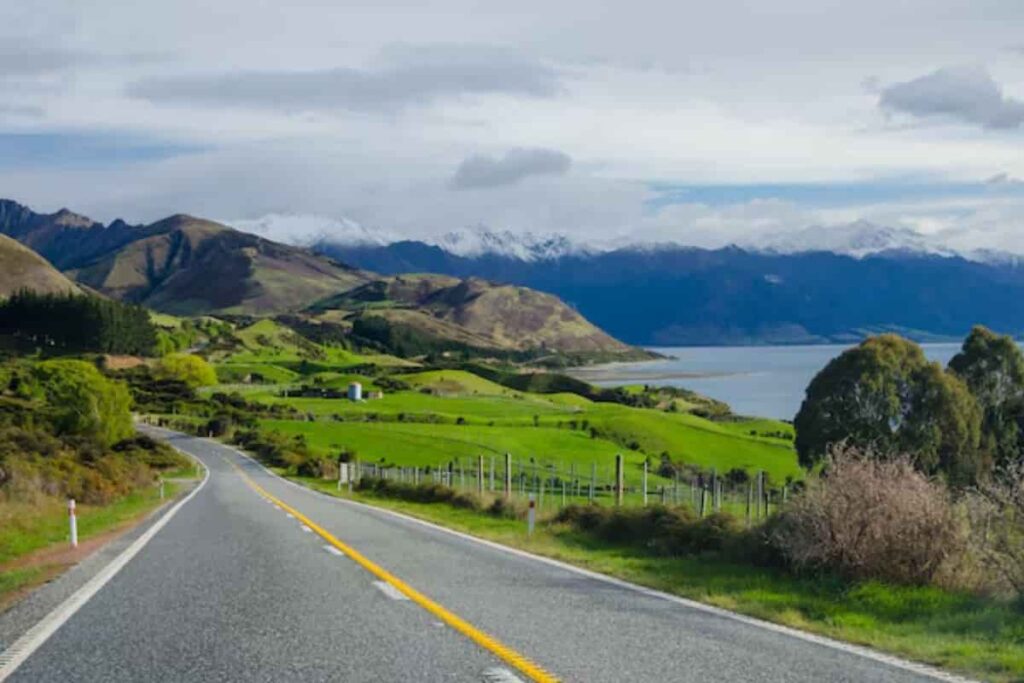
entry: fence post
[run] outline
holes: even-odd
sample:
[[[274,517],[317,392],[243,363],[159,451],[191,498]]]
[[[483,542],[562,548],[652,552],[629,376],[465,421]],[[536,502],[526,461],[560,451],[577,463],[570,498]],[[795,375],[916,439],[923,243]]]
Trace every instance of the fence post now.
[[[495,458],[492,454],[490,457],[490,474],[489,489],[492,494],[495,490]]]
[[[699,517],[702,518],[705,516],[706,496],[706,488],[702,485],[700,488],[700,494]]]
[[[534,494],[530,492],[528,503],[528,535],[532,536],[535,524],[535,515],[536,515]]]
[[[561,485],[561,507],[565,508],[566,504],[566,481],[563,477],[559,477]]]
[[[761,515],[764,492],[764,471],[759,469],[757,477],[757,499],[756,518],[761,520],[762,513]]]
[[[506,453],[505,456],[504,496],[507,501],[511,498],[512,490],[512,457],[510,453]]]
[[[482,495],[484,491],[484,459],[482,455],[479,455],[477,465],[477,484],[478,494]]]
[[[673,469],[674,482],[673,485],[673,504],[677,507],[679,504],[679,498],[678,494],[679,484],[679,475],[677,470]]]
[[[648,506],[648,464],[646,458],[643,463],[642,482],[642,498],[644,507]]]
[[[621,506],[623,503],[624,487],[624,463],[623,456],[621,453],[616,455],[615,488],[615,502],[616,506]]]
[[[596,463],[592,463],[591,472],[591,478],[589,492],[589,502],[593,504],[595,496],[596,476]]]
[[[751,525],[751,507],[753,488],[753,480],[748,480],[747,492],[746,499],[746,526],[749,528]]]

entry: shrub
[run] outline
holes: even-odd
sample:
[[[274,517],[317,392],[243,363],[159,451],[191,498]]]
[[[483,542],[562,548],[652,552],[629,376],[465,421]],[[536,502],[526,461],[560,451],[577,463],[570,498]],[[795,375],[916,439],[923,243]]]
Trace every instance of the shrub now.
[[[826,461],[826,472],[819,478],[810,482],[804,492],[792,500],[773,531],[772,541],[795,570],[827,570],[852,579],[876,579],[909,584],[926,584],[933,581],[948,561],[962,556],[966,542],[946,487],[916,470],[909,455],[880,460],[876,453],[840,445],[832,449]]]
[[[205,386],[211,386],[217,384],[217,376],[215,370],[205,360],[198,356],[184,353],[174,353],[164,356],[160,361],[155,372],[158,379],[171,380],[177,380],[183,382],[193,389]]]
[[[1024,498],[1024,463],[1015,463],[1000,469],[993,478],[979,485],[966,497],[966,507],[971,528],[970,543],[972,553],[985,572],[985,583],[998,590],[1006,590],[1024,595]]]
[[[554,521],[570,524],[579,531],[592,535],[609,543],[639,545],[664,555],[687,555],[741,548],[738,540],[743,534],[738,519],[723,511],[700,520],[686,507],[668,507],[657,505],[645,508],[628,507],[612,508],[593,505],[574,505],[561,509]]]

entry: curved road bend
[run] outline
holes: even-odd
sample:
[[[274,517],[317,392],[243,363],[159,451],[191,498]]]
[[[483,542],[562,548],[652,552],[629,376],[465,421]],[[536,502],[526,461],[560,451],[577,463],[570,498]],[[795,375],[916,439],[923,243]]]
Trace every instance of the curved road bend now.
[[[528,680],[521,671],[395,591],[350,559],[327,549],[325,540],[256,492],[241,474],[416,590],[562,680],[619,683],[626,681],[881,681],[905,683],[936,679],[879,661],[661,599],[369,509],[328,498],[283,482],[228,448],[206,440],[165,433],[172,444],[200,458],[210,470],[210,480],[123,569],[17,669],[9,681],[73,681],[483,681]]]

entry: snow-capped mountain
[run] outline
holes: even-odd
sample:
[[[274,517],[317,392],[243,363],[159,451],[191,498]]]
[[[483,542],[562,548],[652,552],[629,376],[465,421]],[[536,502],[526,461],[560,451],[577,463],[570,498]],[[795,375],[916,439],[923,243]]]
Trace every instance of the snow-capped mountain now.
[[[937,239],[908,228],[879,225],[862,220],[846,224],[823,226],[817,225],[791,231],[767,235],[753,243],[740,245],[750,249],[785,254],[791,254],[812,251],[824,251],[861,258],[870,255],[885,252],[908,252],[953,255],[953,251],[945,246]]]
[[[394,230],[368,227],[348,218],[333,218],[308,214],[269,214],[257,219],[224,221],[240,230],[294,245],[310,247],[381,247],[404,241],[416,242],[438,248],[451,255],[464,258],[495,256],[527,262],[553,261],[569,256],[591,256],[619,250],[647,253],[676,250],[692,246],[681,240],[666,239],[663,234],[654,240],[643,240],[634,233],[616,236],[588,237],[585,244],[581,240],[562,233],[515,232],[510,230],[495,230],[482,225],[456,229],[441,233],[413,234]],[[973,244],[976,240],[954,239],[955,235],[925,234],[906,227],[895,227],[860,220],[846,224],[816,225],[761,235],[728,243],[747,251],[776,254],[796,254],[808,252],[828,252],[860,258],[882,253],[910,253],[960,257],[979,262],[1019,260],[1021,255],[1008,250],[957,247],[958,244]]]
[[[568,255],[584,253],[588,251],[570,240],[566,235],[558,234],[514,233],[510,231],[493,231],[482,226],[450,231],[435,239],[425,239],[424,242],[437,246],[451,254],[464,257],[478,257],[484,255],[496,255],[527,261],[552,260]]]
[[[397,234],[383,229],[369,228],[346,218],[331,218],[307,214],[275,214],[266,215],[256,219],[227,220],[222,222],[239,230],[289,244],[308,247],[320,243],[334,243],[349,246],[385,246],[403,238]]]

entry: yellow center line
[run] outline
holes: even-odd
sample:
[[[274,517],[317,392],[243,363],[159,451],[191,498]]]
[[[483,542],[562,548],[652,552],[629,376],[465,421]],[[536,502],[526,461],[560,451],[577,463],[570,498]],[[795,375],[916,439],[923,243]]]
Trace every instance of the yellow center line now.
[[[560,679],[529,659],[424,595],[367,558],[301,513],[267,491],[253,480],[234,462],[228,460],[248,485],[260,495],[276,504],[312,529],[317,534],[377,578],[391,585],[421,607],[484,649],[495,655],[537,683],[556,683]]]

